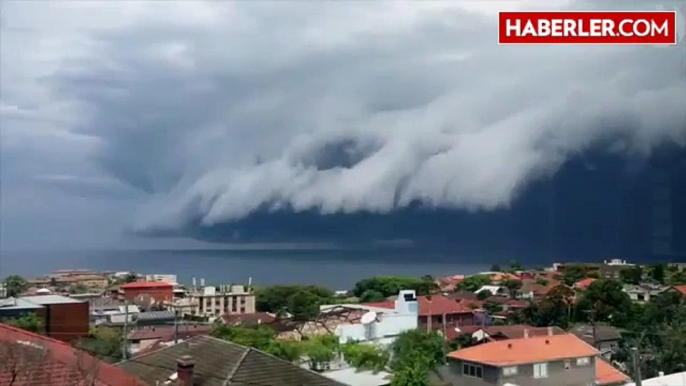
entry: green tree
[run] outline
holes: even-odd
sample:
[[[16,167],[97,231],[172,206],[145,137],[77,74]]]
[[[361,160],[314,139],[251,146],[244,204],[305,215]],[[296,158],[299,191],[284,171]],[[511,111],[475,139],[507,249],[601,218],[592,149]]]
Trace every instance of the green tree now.
[[[303,344],[303,351],[311,370],[318,371],[323,371],[323,364],[330,362],[339,354],[339,344],[336,336],[330,335],[323,335],[311,338],[302,342]]]
[[[474,292],[482,287],[482,286],[491,284],[490,277],[486,275],[474,275],[466,277],[460,284],[459,288],[465,291]]]
[[[15,297],[27,291],[29,287],[28,281],[21,276],[17,275],[10,275],[5,278],[4,282],[6,293],[8,297]]]
[[[594,311],[595,315],[595,320],[603,322],[610,322],[614,325],[622,327],[631,322],[629,311],[633,309],[631,301],[627,293],[623,291],[622,284],[616,281],[607,279],[598,279],[589,286],[587,290],[583,292],[576,306],[576,316],[580,321],[589,322],[587,311]]]
[[[382,293],[384,297],[394,296],[398,294],[400,290],[415,290],[420,295],[427,295],[433,293],[438,287],[430,276],[423,279],[409,277],[393,276],[378,276],[364,279],[356,283],[353,289],[354,296],[361,297],[364,292],[371,290]]]
[[[377,372],[385,369],[389,361],[390,355],[389,351],[381,347],[370,344],[362,344],[355,342],[345,344],[341,347],[341,351],[345,360],[352,366],[361,370],[369,370]]]
[[[518,292],[522,287],[523,284],[521,280],[513,279],[506,279],[501,282],[500,285],[503,286],[508,289],[509,293],[512,298],[515,298]]]
[[[490,267],[490,271],[493,272],[501,272],[501,268],[498,264],[494,264]]]
[[[293,314],[297,313],[299,318],[317,315],[319,305],[335,302],[335,298],[333,292],[326,288],[315,286],[288,286],[279,285],[257,288],[255,292],[256,298],[256,307],[258,311],[281,314],[287,311]]]
[[[578,265],[571,265],[566,267],[562,276],[562,280],[566,285],[571,286],[578,281],[586,277],[586,270],[584,266]]]
[[[479,300],[483,301],[492,296],[492,293],[489,291],[482,291],[476,294],[478,300]]]
[[[80,294],[87,293],[88,291],[88,289],[84,284],[80,283],[74,286],[70,287],[68,292],[71,294]]]
[[[124,283],[132,283],[137,281],[138,280],[138,276],[137,275],[133,273],[128,273],[124,278]]]
[[[391,345],[391,368],[395,370],[401,369],[407,362],[410,362],[413,355],[417,354],[426,359],[428,368],[430,370],[446,362],[447,348],[447,344],[443,336],[437,332],[433,331],[428,331],[419,329],[402,332]]]
[[[455,338],[452,342],[450,342],[449,346],[451,350],[457,350],[470,347],[476,345],[477,341],[471,334],[461,334]]]
[[[38,317],[32,313],[31,314],[27,314],[20,317],[8,319],[2,321],[7,324],[30,332],[39,333],[43,332],[43,321]]]
[[[677,272],[673,273],[669,276],[668,283],[668,284],[673,285],[681,285],[686,284],[686,271],[680,271],[682,272]]]
[[[382,302],[386,299],[381,292],[373,290],[367,290],[360,296],[359,301],[361,303],[365,303]]]
[[[288,309],[292,314],[295,321],[306,321],[315,318],[319,313],[319,307],[321,303],[321,298],[314,293],[306,290],[301,290],[290,296],[288,304]]]
[[[512,260],[510,263],[510,267],[512,271],[522,271],[523,269],[523,265],[522,267],[521,263],[516,260]]]
[[[651,278],[657,282],[663,284],[665,283],[665,279],[666,275],[665,270],[665,265],[663,264],[655,264],[651,266],[650,266],[649,270]]]
[[[287,361],[291,362],[295,362],[302,358],[303,352],[304,351],[302,343],[299,341],[273,341],[264,351],[270,354]]]
[[[574,297],[574,293],[569,287],[562,285],[558,285],[549,291],[541,300],[538,304],[534,303],[530,304],[521,314],[515,314],[520,318],[519,322],[536,326],[558,326],[565,329],[569,326],[571,315],[571,311]]]
[[[237,326],[215,325],[211,333],[211,336],[236,343],[241,345],[255,348],[261,350],[269,351],[275,340],[276,333],[273,329],[267,326],[263,325],[252,326],[248,327]]]
[[[419,353],[412,353],[395,372],[391,381],[391,386],[429,386],[429,377],[428,375],[431,367],[430,360],[424,357]]]
[[[547,286],[549,283],[549,281],[547,279],[539,277],[539,278],[536,279],[536,284],[543,286]]]
[[[635,266],[633,267],[629,267],[625,268],[620,271],[620,278],[623,283],[630,284],[635,284],[633,285],[639,284],[642,280],[643,272],[641,266]]]
[[[110,363],[118,362],[121,358],[121,350],[122,338],[121,331],[113,328],[103,327],[91,328],[87,337],[82,338],[78,340],[75,346],[78,348],[90,353]]]

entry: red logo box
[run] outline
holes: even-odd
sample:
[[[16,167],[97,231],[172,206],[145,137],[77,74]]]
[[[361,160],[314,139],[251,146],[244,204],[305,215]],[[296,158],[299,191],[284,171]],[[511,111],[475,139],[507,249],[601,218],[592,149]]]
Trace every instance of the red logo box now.
[[[499,12],[499,44],[609,44],[632,45],[677,45],[676,20],[676,11],[662,11],[628,12]]]

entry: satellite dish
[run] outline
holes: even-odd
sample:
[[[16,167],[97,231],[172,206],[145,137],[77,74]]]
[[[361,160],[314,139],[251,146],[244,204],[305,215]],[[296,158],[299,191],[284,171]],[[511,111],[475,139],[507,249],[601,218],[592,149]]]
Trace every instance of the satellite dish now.
[[[361,323],[367,325],[373,323],[375,320],[376,322],[377,314],[377,313],[373,311],[372,311],[365,313],[361,318]]]

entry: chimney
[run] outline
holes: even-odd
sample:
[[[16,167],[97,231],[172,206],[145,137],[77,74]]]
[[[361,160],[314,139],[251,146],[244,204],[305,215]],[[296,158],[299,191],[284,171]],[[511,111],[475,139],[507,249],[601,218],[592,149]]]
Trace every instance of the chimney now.
[[[554,335],[553,331],[553,327],[548,326],[550,327],[546,328],[548,329],[548,334],[549,336],[553,336]]]
[[[183,355],[177,362],[178,386],[193,386],[193,375],[194,367],[195,363],[192,357],[188,355]]]
[[[528,329],[524,329],[524,338],[529,338],[529,331]]]

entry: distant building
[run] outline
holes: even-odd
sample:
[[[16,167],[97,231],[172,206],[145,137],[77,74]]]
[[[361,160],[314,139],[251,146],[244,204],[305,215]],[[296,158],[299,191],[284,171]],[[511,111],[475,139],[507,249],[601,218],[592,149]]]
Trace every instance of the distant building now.
[[[657,296],[669,288],[670,287],[645,283],[638,285],[624,285],[624,291],[628,294],[632,301],[639,303],[644,303],[649,301],[653,298]]]
[[[158,303],[171,302],[173,298],[173,283],[155,282],[150,283],[144,282],[137,282],[135,283],[128,283],[120,286],[120,290],[123,292],[123,296],[125,300],[132,302],[142,297],[146,296],[150,297],[152,303]]]
[[[619,348],[619,342],[621,339],[621,334],[620,330],[612,326],[602,325],[597,325],[595,328],[595,333],[593,326],[583,324],[572,327],[569,331],[572,334],[583,340],[590,345],[598,349],[605,358],[610,359],[612,354]]]
[[[479,288],[476,292],[475,290],[475,294],[478,294],[484,291],[488,291],[493,296],[509,296],[509,291],[507,287],[494,285],[486,285]]]
[[[145,277],[145,281],[148,282],[161,282],[173,284],[177,284],[178,283],[177,279],[177,275],[169,274],[155,274],[151,275],[146,275]]]
[[[628,261],[621,259],[611,259],[610,261],[604,260],[604,264],[612,266],[635,266],[635,264],[631,264],[626,262]]]
[[[57,295],[39,295],[5,299],[0,302],[0,319],[4,320],[34,314],[43,321],[44,333],[50,337],[67,342],[76,340],[87,335],[89,328],[89,310],[88,303]]]
[[[177,302],[178,306],[184,308],[183,312],[187,312],[194,316],[218,317],[224,314],[251,314],[255,313],[255,297],[254,293],[247,291],[243,285],[234,285],[232,286],[220,286],[219,288],[208,286],[204,287],[201,291],[190,291],[187,295],[183,302]]]

